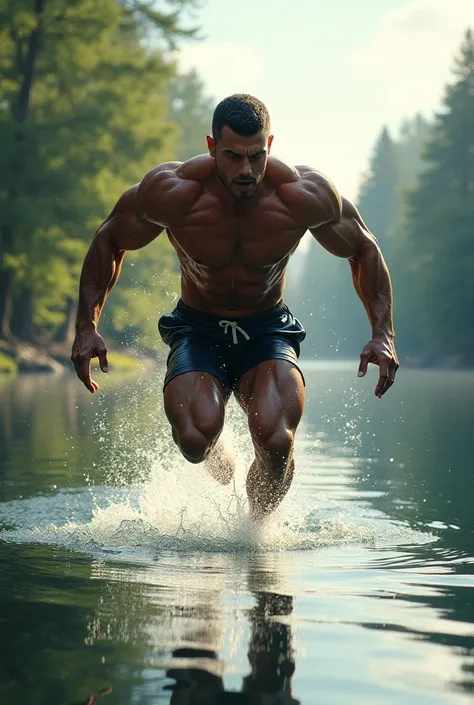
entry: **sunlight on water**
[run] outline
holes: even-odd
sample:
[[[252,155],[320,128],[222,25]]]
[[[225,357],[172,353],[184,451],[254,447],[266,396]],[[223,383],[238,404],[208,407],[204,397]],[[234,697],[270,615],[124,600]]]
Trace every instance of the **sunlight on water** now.
[[[98,398],[96,415],[90,429],[100,462],[83,472],[87,487],[56,492],[50,496],[15,501],[0,505],[0,521],[9,528],[0,535],[6,540],[48,543],[86,552],[109,554],[131,560],[141,560],[166,550],[197,552],[261,552],[308,549],[361,542],[379,546],[434,541],[434,535],[414,531],[404,525],[394,523],[355,496],[353,481],[356,460],[358,473],[365,473],[370,462],[357,457],[360,437],[359,398],[353,389],[343,393],[347,403],[334,421],[343,429],[344,443],[336,447],[319,433],[315,439],[312,430],[302,425],[298,433],[296,458],[297,470],[293,486],[282,504],[263,526],[257,527],[248,518],[245,479],[253,454],[245,417],[234,401],[229,403],[225,428],[221,438],[236,461],[236,476],[229,486],[223,487],[205,472],[203,465],[193,465],[183,459],[173,442],[160,402],[161,379],[144,377],[133,388],[119,390],[118,397],[122,405],[120,418],[111,423],[107,414],[108,394]],[[314,494],[315,479],[322,474],[324,493]],[[337,497],[326,495],[331,484],[337,488]],[[100,468],[106,484],[94,481]],[[307,493],[308,483],[314,489]]]
[[[323,495],[309,501],[304,492],[304,478],[328,467],[340,483],[350,485],[350,477],[344,477],[344,468],[350,465],[347,448],[340,449],[342,456],[331,457],[325,454],[324,447],[315,451],[314,444],[305,442],[303,428],[297,452],[297,477],[286,499],[262,527],[257,527],[248,518],[245,485],[246,472],[252,459],[251,445],[243,413],[231,403],[222,439],[236,460],[236,477],[230,485],[223,487],[215,482],[201,466],[188,463],[181,457],[159,415],[152,415],[147,428],[159,428],[154,445],[131,430],[135,414],[128,413],[114,441],[114,454],[110,456],[107,485],[93,485],[71,491],[57,492],[51,496],[15,501],[1,505],[0,522],[10,527],[0,535],[7,541],[48,543],[96,554],[111,554],[131,560],[142,560],[166,550],[190,552],[260,552],[310,549],[318,547],[363,542],[372,545],[387,545],[425,542],[435,539],[431,534],[416,532],[403,525],[397,525],[360,502],[338,502]],[[99,410],[96,436],[102,454],[106,458],[111,445],[105,422]],[[145,479],[131,483],[126,481],[130,474],[130,464],[148,468]]]

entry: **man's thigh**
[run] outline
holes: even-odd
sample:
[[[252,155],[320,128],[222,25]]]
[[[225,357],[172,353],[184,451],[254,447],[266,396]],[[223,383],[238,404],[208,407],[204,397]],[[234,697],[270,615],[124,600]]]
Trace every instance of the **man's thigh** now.
[[[215,377],[207,372],[191,371],[179,375],[170,380],[164,390],[164,406],[166,415],[172,426],[178,433],[190,426],[198,429],[207,436],[213,436],[220,432],[224,423],[225,405],[229,396],[220,381]]]
[[[295,365],[286,360],[273,359],[264,361],[244,374],[239,381],[235,394],[239,403],[247,413],[251,432],[267,435],[282,427],[290,431],[295,431],[302,417],[304,406],[304,385],[301,373]]]

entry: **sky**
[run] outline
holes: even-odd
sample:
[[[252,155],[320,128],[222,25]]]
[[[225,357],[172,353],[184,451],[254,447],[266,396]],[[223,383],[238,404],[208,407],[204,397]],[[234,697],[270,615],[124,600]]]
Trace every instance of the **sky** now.
[[[444,85],[450,80],[453,61],[467,26],[474,28],[474,0],[307,0],[201,0],[201,8],[194,13],[194,23],[200,27],[201,41],[183,44],[178,60],[183,70],[197,69],[208,93],[217,101],[235,92],[251,93],[264,101],[270,112],[274,138],[273,153],[291,164],[307,164],[327,175],[345,197],[355,199],[377,135],[385,124],[395,137],[403,120],[419,112],[428,117],[440,108]]]

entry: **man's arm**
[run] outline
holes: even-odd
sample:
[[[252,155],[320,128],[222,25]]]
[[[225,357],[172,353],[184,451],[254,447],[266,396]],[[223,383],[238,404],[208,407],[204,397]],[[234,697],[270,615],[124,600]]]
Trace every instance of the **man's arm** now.
[[[379,365],[380,375],[375,393],[380,399],[393,383],[399,365],[394,345],[394,333],[392,311],[392,290],[389,272],[375,237],[369,232],[355,206],[346,199],[342,199],[341,217],[334,222],[310,228],[310,232],[323,247],[336,256],[348,259],[351,267],[354,286],[366,310],[372,329],[372,338],[362,351],[358,376],[365,376],[369,362]]]
[[[90,377],[90,360],[98,356],[102,372],[108,372],[108,366],[105,343],[97,330],[98,322],[105,302],[119,276],[123,259],[126,251],[139,249],[147,245],[161,233],[168,222],[175,198],[164,199],[165,205],[160,204],[162,192],[173,189],[177,180],[175,172],[178,163],[162,164],[147,175],[141,183],[130,188],[123,194],[110,214],[97,231],[85,258],[80,279],[78,311],[76,322],[76,334],[71,357],[78,376],[92,394],[98,389],[98,384]]]

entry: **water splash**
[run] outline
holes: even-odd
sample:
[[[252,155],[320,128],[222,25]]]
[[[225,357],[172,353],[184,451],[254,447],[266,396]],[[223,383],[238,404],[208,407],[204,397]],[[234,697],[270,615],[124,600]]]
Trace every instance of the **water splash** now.
[[[362,502],[347,501],[347,493],[351,492],[349,475],[345,495],[340,501],[320,495],[308,499],[306,488],[314,479],[314,469],[332,461],[323,451],[303,442],[297,446],[297,477],[285,501],[262,526],[257,526],[249,520],[245,487],[245,477],[253,456],[245,418],[235,404],[230,404],[222,441],[236,461],[236,476],[229,486],[221,486],[199,465],[187,464],[175,447],[156,400],[156,386],[148,383],[147,389],[139,388],[133,398],[127,397],[127,413],[119,424],[112,443],[101,409],[95,426],[96,440],[106,467],[105,484],[93,485],[90,472],[84,473],[89,486],[67,491],[61,490],[48,497],[38,497],[0,504],[0,522],[5,528],[0,535],[6,541],[46,543],[84,552],[133,560],[148,560],[166,551],[193,552],[264,552],[314,549],[319,547],[363,542],[372,545],[426,542],[434,537],[391,522]],[[137,433],[136,422],[138,411],[133,405],[155,409],[147,414],[143,433]],[[334,475],[340,478],[341,464],[351,466],[346,447],[335,459]],[[150,406],[143,403],[144,390],[154,401]],[[304,428],[298,432],[302,442],[305,434]]]

